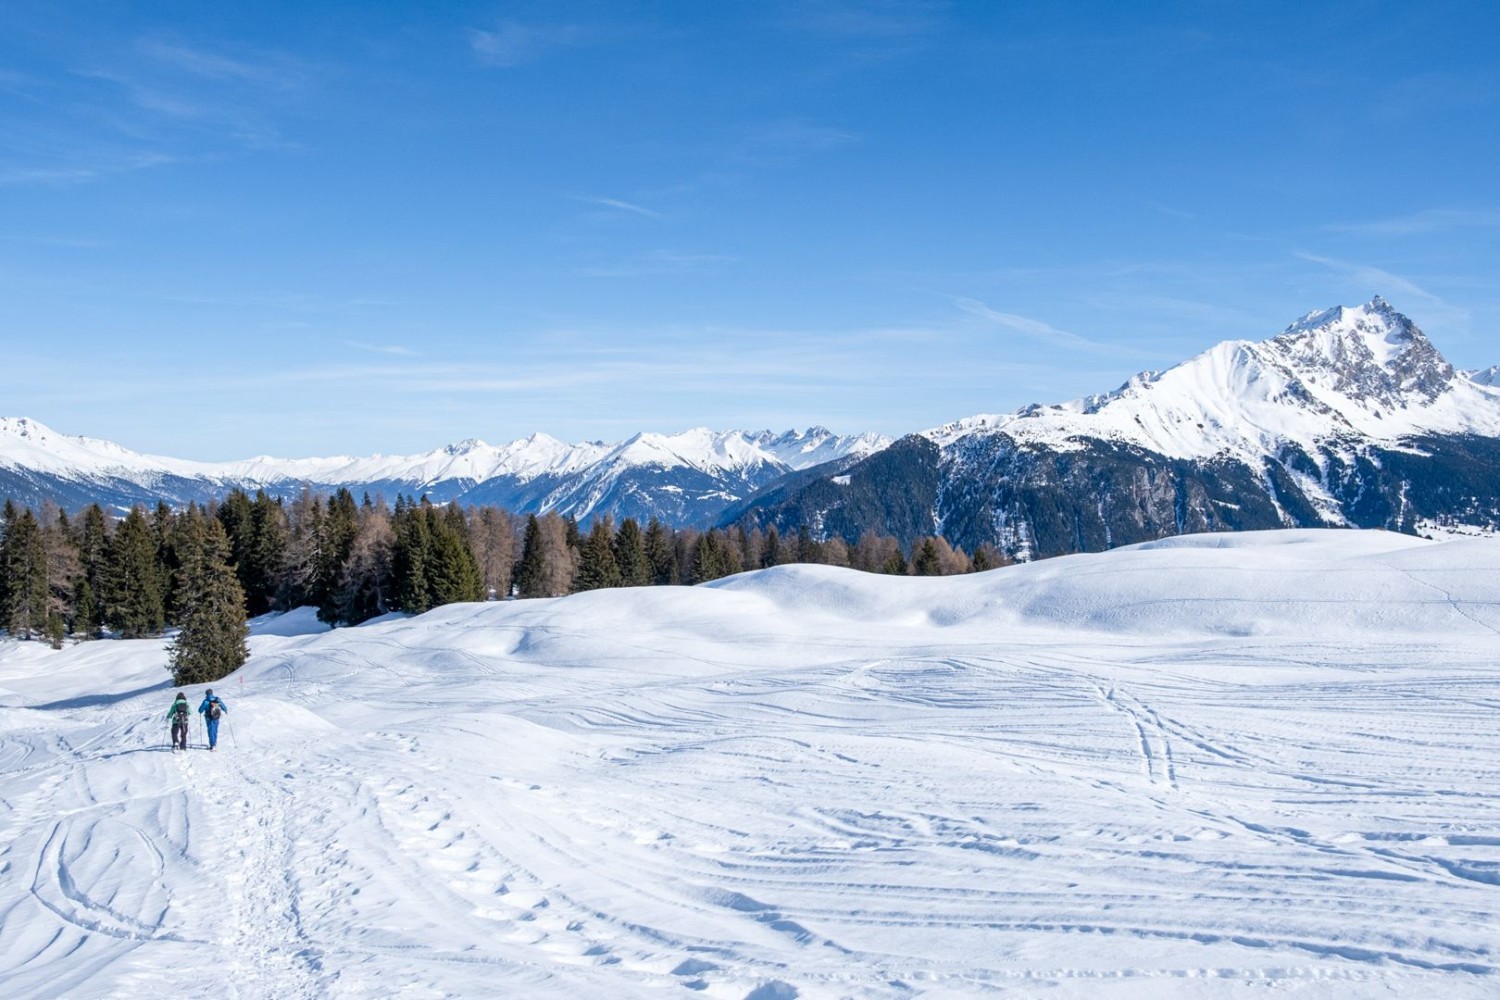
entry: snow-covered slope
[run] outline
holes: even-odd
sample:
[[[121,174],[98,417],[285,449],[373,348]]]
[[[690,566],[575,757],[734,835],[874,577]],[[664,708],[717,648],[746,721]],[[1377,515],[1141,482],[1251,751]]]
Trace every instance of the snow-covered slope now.
[[[1139,374],[1113,393],[1050,406],[1031,406],[1007,415],[971,417],[928,432],[942,446],[974,433],[1005,433],[1020,443],[1066,450],[1101,440],[1136,446],[1167,457],[1196,459],[1227,455],[1256,463],[1292,444],[1312,453],[1328,442],[1394,442],[1426,434],[1500,436],[1500,392],[1481,378],[1457,374],[1416,325],[1379,297],[1362,306],[1334,308],[1309,314],[1267,342],[1227,341],[1170,370]]]
[[[306,483],[314,487],[431,494],[437,500],[468,499],[502,502],[524,512],[555,509],[581,518],[599,512],[644,516],[670,511],[686,521],[708,520],[730,501],[787,472],[848,455],[864,455],[885,446],[889,440],[873,434],[841,437],[821,427],[785,433],[693,430],[674,435],[640,434],[622,443],[586,442],[569,445],[541,433],[497,447],[472,439],[419,455],[285,459],[265,457],[226,463],[199,463],[138,454],[106,441],[60,434],[27,418],[0,418],[0,496],[7,492],[29,502],[48,494],[57,499],[125,503],[163,499],[176,503],[219,495],[234,487],[289,492]],[[607,503],[612,485],[648,474],[667,492],[693,491],[689,502],[675,496],[659,511],[648,492],[635,490],[633,503]]]
[[[1500,363],[1484,369],[1467,373],[1467,377],[1472,381],[1478,384],[1488,386],[1495,386],[1500,385]]]
[[[214,686],[231,708],[218,753],[166,751],[162,642],[91,642],[55,653],[39,644],[0,643],[0,976],[6,998],[195,996],[384,998],[394,996],[833,998],[1046,996],[1060,999],[1494,997],[1500,972],[1500,807],[1496,795],[1500,541],[1431,542],[1386,532],[1306,531],[1196,536],[949,579],[892,578],[821,567],[780,567],[699,587],[594,592],[557,600],[447,606],[417,618],[324,632],[309,613],[260,622],[247,667]]]

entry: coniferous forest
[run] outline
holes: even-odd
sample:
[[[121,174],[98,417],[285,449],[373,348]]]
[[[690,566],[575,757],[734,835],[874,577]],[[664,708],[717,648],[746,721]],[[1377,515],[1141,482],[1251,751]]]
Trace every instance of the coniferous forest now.
[[[171,664],[177,683],[197,683],[222,677],[245,661],[248,618],[313,605],[320,619],[335,626],[356,624],[390,612],[419,613],[452,602],[559,596],[599,588],[692,584],[784,563],[821,563],[886,574],[947,575],[991,568],[1004,560],[996,550],[983,546],[971,557],[939,537],[921,538],[906,551],[891,537],[868,533],[855,544],[739,527],[706,531],[600,518],[585,526],[555,513],[521,516],[499,508],[435,504],[399,495],[394,505],[342,489],[328,496],[305,491],[294,500],[236,491],[209,507],[135,509],[114,517],[96,503],[73,515],[49,503],[38,511],[6,501],[0,532],[0,626],[14,639],[47,641],[59,649],[68,640],[151,637],[172,631]]]

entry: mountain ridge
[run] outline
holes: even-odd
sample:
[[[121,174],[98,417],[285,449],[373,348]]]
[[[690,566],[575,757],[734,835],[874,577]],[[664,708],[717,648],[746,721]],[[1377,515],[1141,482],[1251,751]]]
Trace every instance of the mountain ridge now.
[[[348,488],[373,492],[427,494],[439,501],[495,502],[586,517],[599,510],[587,497],[607,495],[609,486],[649,472],[664,487],[675,477],[685,479],[676,486],[707,496],[717,490],[734,499],[783,474],[853,454],[865,454],[889,443],[875,432],[840,436],[820,426],[786,431],[715,431],[700,427],[673,434],[641,432],[621,442],[583,442],[569,445],[540,431],[498,447],[474,437],[414,455],[339,456],[293,459],[264,456],[226,462],[198,462],[135,452],[107,440],[59,433],[31,418],[0,418],[0,491],[32,503],[49,496],[61,503],[102,501],[121,506],[161,499],[176,503],[207,500],[237,488],[286,494],[307,484],[315,488]],[[688,499],[659,512],[694,521],[714,514]],[[627,515],[656,516],[649,499],[637,495]]]
[[[734,513],[743,522],[792,532],[804,526],[849,538],[868,527],[890,525],[904,542],[935,533],[967,548],[994,543],[1017,559],[1093,550],[1196,531],[1329,526],[1385,527],[1409,532],[1450,522],[1489,531],[1500,527],[1500,397],[1491,375],[1456,371],[1414,323],[1378,296],[1363,305],[1313,311],[1264,341],[1226,340],[1166,371],[1138,373],[1112,392],[955,421],[917,434],[934,446],[929,452],[911,445],[899,464],[874,456],[821,477],[804,475],[798,489],[761,504],[739,504]],[[931,511],[915,519],[903,483],[932,496]],[[880,471],[881,464],[902,470],[895,477]]]

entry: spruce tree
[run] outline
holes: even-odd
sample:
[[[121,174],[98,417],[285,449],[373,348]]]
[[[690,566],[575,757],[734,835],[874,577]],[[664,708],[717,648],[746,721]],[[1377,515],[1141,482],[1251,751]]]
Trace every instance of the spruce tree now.
[[[163,600],[154,533],[141,508],[135,506],[120,524],[112,537],[105,582],[107,589],[105,599],[107,624],[124,638],[137,638],[160,633],[164,622]]]
[[[650,567],[651,583],[655,585],[674,585],[680,583],[681,578],[678,572],[674,541],[666,528],[656,517],[649,520],[644,539],[644,546],[648,563]]]
[[[713,529],[699,536],[693,548],[692,561],[691,581],[695,584],[721,578],[739,572],[738,557],[721,532]]]
[[[297,605],[291,603],[287,569],[291,537],[288,515],[281,499],[268,496],[264,490],[258,490],[252,504],[250,537],[245,556],[248,562],[241,576],[246,588],[247,613],[254,616],[274,610],[286,611]]]
[[[420,614],[432,608],[428,575],[432,555],[432,541],[428,528],[428,521],[423,508],[398,495],[392,525],[394,536],[392,557],[396,608],[411,614]]]
[[[804,525],[799,530],[796,546],[796,562],[810,564],[821,562],[819,545],[812,537],[808,528]]]
[[[14,639],[30,639],[44,632],[47,622],[49,592],[46,553],[40,526],[29,507],[18,511],[8,502],[3,537],[0,541],[0,570],[7,582],[0,610],[0,623]]]
[[[632,518],[624,518],[613,541],[613,551],[620,576],[620,585],[628,587],[646,586],[652,582],[651,566],[647,555],[643,536],[636,520]]]
[[[96,502],[85,509],[74,525],[79,557],[79,578],[74,598],[75,614],[75,631],[88,639],[98,638],[103,630],[105,611],[102,598],[106,590],[105,581],[109,559],[109,536],[108,523],[101,507]]]
[[[527,520],[522,548],[522,554],[514,575],[518,596],[522,598],[547,597],[547,575],[546,558],[540,525],[536,514],[530,514]]]
[[[580,591],[618,587],[621,581],[621,572],[615,557],[611,527],[608,519],[600,518],[595,521],[586,539],[581,546],[575,590]]]
[[[209,683],[227,675],[244,663],[248,655],[246,644],[248,631],[243,592],[229,558],[229,541],[220,522],[214,519],[198,522],[190,529],[196,536],[184,547],[183,586],[180,592],[181,610],[180,630],[169,646],[170,666],[175,686]]]
[[[777,565],[780,561],[780,554],[781,543],[779,534],[774,524],[767,529],[762,545],[759,564],[762,569]]]
[[[429,589],[429,604],[434,607],[454,603],[478,601],[482,599],[483,581],[477,564],[468,546],[461,513],[457,519],[427,507],[428,531],[431,538],[431,555],[427,578]]]
[[[318,553],[315,589],[318,619],[334,625],[341,620],[340,598],[347,564],[359,529],[359,507],[348,488],[340,488],[327,502],[325,515],[321,523],[322,537],[317,548]]]
[[[912,570],[915,575],[922,576],[942,576],[943,569],[938,548],[931,537],[924,539],[913,559]]]

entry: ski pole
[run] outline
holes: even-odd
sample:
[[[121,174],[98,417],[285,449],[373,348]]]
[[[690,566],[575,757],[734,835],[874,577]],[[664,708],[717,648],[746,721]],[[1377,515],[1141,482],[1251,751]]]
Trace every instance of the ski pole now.
[[[232,745],[237,749],[238,746],[232,722],[226,713],[224,720],[229,734],[231,738]]]

